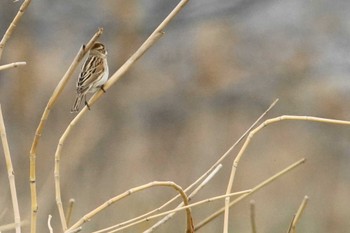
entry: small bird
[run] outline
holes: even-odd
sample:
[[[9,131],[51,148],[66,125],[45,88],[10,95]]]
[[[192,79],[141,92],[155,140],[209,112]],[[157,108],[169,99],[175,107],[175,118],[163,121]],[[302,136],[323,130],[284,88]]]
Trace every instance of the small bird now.
[[[90,111],[90,108],[86,100],[87,93],[93,93],[97,92],[101,88],[105,92],[103,86],[106,82],[108,80],[109,72],[107,60],[107,51],[104,45],[99,42],[95,42],[90,51],[88,56],[83,65],[77,81],[76,88],[77,93],[75,101],[73,106],[70,112],[78,112],[83,98],[84,98],[85,104]]]

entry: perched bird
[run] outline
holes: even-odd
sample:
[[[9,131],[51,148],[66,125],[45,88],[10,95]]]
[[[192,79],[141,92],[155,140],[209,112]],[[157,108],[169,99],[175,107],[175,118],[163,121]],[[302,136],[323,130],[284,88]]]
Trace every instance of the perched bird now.
[[[87,93],[93,93],[97,92],[101,88],[104,92],[103,86],[108,79],[109,73],[107,59],[107,51],[104,45],[99,42],[95,42],[90,51],[88,56],[83,65],[77,81],[76,88],[77,93],[75,101],[73,106],[70,112],[78,112],[80,105],[84,97],[85,105],[90,109],[88,104],[86,98]]]

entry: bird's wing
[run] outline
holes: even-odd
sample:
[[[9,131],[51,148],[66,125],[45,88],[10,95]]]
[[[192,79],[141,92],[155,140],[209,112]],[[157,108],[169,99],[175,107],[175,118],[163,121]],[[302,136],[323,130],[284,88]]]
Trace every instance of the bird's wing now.
[[[103,62],[103,58],[98,57],[94,56],[89,56],[85,62],[80,73],[77,84],[77,89],[78,93],[86,93],[92,86],[95,83],[101,78],[102,78],[104,71],[105,70]]]

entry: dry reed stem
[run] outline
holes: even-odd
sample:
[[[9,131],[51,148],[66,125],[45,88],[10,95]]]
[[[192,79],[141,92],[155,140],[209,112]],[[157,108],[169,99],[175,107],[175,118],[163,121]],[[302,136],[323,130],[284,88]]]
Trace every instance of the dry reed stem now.
[[[38,206],[37,202],[36,179],[36,156],[37,146],[41,137],[44,127],[49,115],[51,110],[71,77],[80,62],[95,42],[100,36],[103,32],[103,28],[99,28],[98,30],[86,45],[87,46],[82,46],[68,69],[56,87],[46,106],[41,118],[40,122],[38,126],[31,146],[30,153],[30,176],[31,200],[31,233],[36,233],[37,212]]]
[[[132,223],[135,222],[141,219],[146,219],[151,215],[157,212],[166,207],[166,205],[162,205],[162,206],[155,209],[151,211],[137,217],[118,224],[111,226],[112,227],[105,228],[95,232],[93,233],[99,233],[112,230],[112,229],[119,228],[126,226],[125,228],[127,228],[134,225],[136,225]],[[192,197],[206,185],[216,174],[222,167],[220,163],[198,187],[188,196],[189,201],[190,201]],[[159,225],[162,224],[172,217],[173,213],[172,215],[171,213],[163,219],[158,222],[154,225],[153,224],[152,228],[159,223]],[[183,206],[182,202],[178,207]]]
[[[131,57],[114,73],[104,86],[104,90],[107,90],[120,79],[143,54],[163,35],[163,30],[180,11],[186,4],[190,0],[181,0],[178,4],[162,22]],[[60,180],[59,163],[61,155],[62,148],[64,144],[66,139],[74,125],[80,120],[83,115],[87,110],[86,105],[79,113],[71,122],[68,126],[65,131],[62,135],[57,146],[55,154],[55,184],[56,200],[60,215],[60,217],[63,229],[66,230],[67,226],[64,215],[62,204],[60,186]],[[101,96],[104,92],[101,90],[94,94],[87,104],[91,107]],[[35,143],[32,145],[36,147]]]
[[[67,209],[66,218],[67,226],[69,226],[71,218],[72,212],[75,202],[75,200],[71,198],[69,201],[68,207]]]
[[[308,196],[305,196],[296,213],[293,218],[289,228],[288,233],[296,233],[295,228],[296,230],[296,225],[300,218],[306,206],[309,199]]]
[[[158,186],[170,187],[176,189],[174,190],[178,191],[182,198],[186,209],[187,224],[187,228],[186,232],[189,233],[193,232],[193,224],[192,220],[191,211],[189,207],[186,207],[189,205],[187,196],[183,190],[180,186],[173,182],[167,181],[161,182],[163,181],[155,181],[144,185],[133,188],[119,195],[112,198],[84,216],[73,225],[67,230],[69,231],[73,230],[81,226],[86,222],[90,221],[92,217],[93,217],[97,214],[102,211],[109,206],[120,200],[129,196],[134,193],[147,189]]]
[[[251,192],[243,195],[233,201],[229,203],[229,207],[231,207],[244,199],[248,197],[260,189],[269,184],[278,178],[305,162],[307,160],[304,158],[294,163],[276,174],[262,182],[253,188]],[[225,207],[223,207],[199,223],[195,226],[195,231],[199,230],[201,228],[213,220],[220,215],[225,211]]]
[[[53,233],[53,229],[51,225],[51,223],[52,215],[50,215],[49,214],[47,223],[49,230],[50,231],[48,232]]]
[[[222,167],[222,164],[219,164],[208,176],[193,192],[189,195],[189,200],[190,200],[213,178]],[[149,233],[152,232],[156,229],[163,224],[164,224],[173,217],[176,213],[175,211],[171,213],[170,213],[147,230],[143,232],[145,233]],[[180,203],[177,207],[178,208],[182,207],[184,203]]]
[[[256,227],[256,223],[255,216],[256,216],[255,211],[256,213],[255,208],[255,202],[256,201],[252,200],[250,202],[250,217],[252,229],[252,233],[257,233]]]
[[[22,66],[26,65],[26,62],[16,62],[12,63],[3,65],[0,66],[0,71],[12,68],[17,68],[18,66]]]
[[[31,1],[32,0],[25,0],[22,4],[19,10],[13,20],[9,26],[0,42],[0,59],[1,61],[2,54],[7,41],[8,41],[12,34],[19,21],[28,7]]]
[[[14,214],[14,221],[15,225],[16,233],[21,233],[21,222],[19,208],[17,194],[15,181],[15,177],[12,162],[9,148],[6,131],[1,106],[0,104],[0,130],[1,138],[3,146],[4,153],[6,164],[9,181],[10,187],[11,196]]]
[[[252,192],[252,189],[246,190],[233,193],[229,194],[222,195],[200,201],[190,204],[187,206],[175,207],[177,208],[147,217],[127,225],[114,230],[110,230],[117,227],[118,225],[113,226],[108,228],[93,232],[94,233],[100,233],[108,231],[109,233],[116,232],[120,231],[143,222],[147,222],[153,219],[178,212],[190,208],[211,202],[222,199],[228,196],[234,196],[246,194]],[[142,233],[150,232],[149,231],[150,229],[147,230]],[[154,229],[150,230],[153,231],[153,230]]]
[[[266,126],[275,123],[285,120],[302,121],[309,121],[326,123],[333,124],[350,125],[350,121],[347,121],[331,119],[317,117],[307,116],[285,115],[281,116],[269,119],[264,122],[256,128],[250,132],[246,140],[238,154],[233,162],[230,176],[226,192],[229,193],[231,192],[236,171],[237,168],[240,160],[242,156],[249,144],[254,135]],[[225,199],[225,203],[224,226],[224,233],[228,233],[228,225],[229,211],[230,199],[229,197]]]

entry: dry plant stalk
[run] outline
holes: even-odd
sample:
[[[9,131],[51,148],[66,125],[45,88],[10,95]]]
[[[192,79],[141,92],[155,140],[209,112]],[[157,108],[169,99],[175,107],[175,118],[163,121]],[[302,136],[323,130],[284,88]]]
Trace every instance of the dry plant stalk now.
[[[269,119],[264,122],[256,128],[250,132],[246,140],[238,154],[233,162],[230,176],[227,189],[227,193],[230,193],[232,189],[233,183],[235,176],[236,170],[238,166],[240,160],[242,156],[249,144],[254,135],[266,126],[275,123],[286,120],[301,121],[307,121],[327,123],[331,124],[350,125],[350,121],[346,121],[333,119],[322,118],[318,117],[306,116],[284,115],[282,116],[281,116]],[[230,199],[229,197],[225,199],[225,203],[224,226],[224,233],[228,233],[229,211],[230,203]]]
[[[95,232],[95,233],[99,233],[109,231],[118,228],[117,230],[121,230],[130,227],[150,218],[149,216],[157,212],[158,212],[167,206],[168,205],[164,205],[151,211],[147,213],[137,217],[118,224],[112,226]],[[204,187],[217,173],[222,167],[220,163],[215,170],[210,173],[208,177],[188,196],[189,201],[190,201],[192,197]],[[177,211],[172,211],[164,218],[152,226],[149,230],[153,230],[170,219]],[[183,202],[177,207],[178,208],[179,208],[183,206]],[[160,215],[160,216],[164,216],[164,212]],[[193,206],[193,204],[192,204],[188,206]]]
[[[293,218],[289,228],[288,233],[296,233],[295,229],[296,227],[296,225],[300,218],[306,206],[309,199],[308,196],[305,196],[296,213]]]
[[[256,213],[255,208],[255,202],[256,201],[252,200],[250,202],[250,216],[252,229],[252,233],[257,233],[256,227],[256,223],[255,216],[256,216],[255,211]]]
[[[68,229],[68,233],[75,229],[82,226],[84,223],[90,221],[92,217],[93,217],[97,214],[102,211],[109,206],[120,200],[129,196],[134,193],[153,187],[160,186],[169,187],[173,188],[177,191],[178,191],[182,198],[185,206],[187,219],[187,228],[186,233],[190,233],[194,232],[191,211],[189,207],[186,207],[189,205],[187,196],[183,190],[180,186],[173,182],[167,181],[162,182],[156,181],[152,182],[144,185],[133,188],[117,196],[112,198],[101,205],[92,211],[87,214],[78,221],[72,226]]]
[[[22,4],[20,8],[15,17],[6,31],[3,37],[0,42],[0,59],[1,61],[2,54],[7,41],[8,41],[12,34],[19,21],[28,7],[31,1],[32,0],[25,0]]]
[[[228,196],[234,197],[232,196],[234,196],[246,194],[252,192],[252,189],[236,192],[229,194],[222,195],[210,198],[190,204],[187,206],[175,207],[177,208],[167,211],[158,214],[143,218],[143,219],[136,221],[128,225],[118,228],[117,228],[119,224],[114,226],[97,231],[93,232],[94,233],[98,233],[107,232],[112,233],[120,231],[143,222],[147,222],[153,219],[167,215],[168,215],[179,212],[180,211],[186,210],[186,209],[201,205],[218,200],[222,199]],[[151,228],[143,232],[144,233],[148,232],[152,232],[154,229]],[[118,229],[113,229],[116,228]]]
[[[189,200],[190,200],[213,178],[222,167],[222,164],[219,164],[208,176],[193,192],[189,195]],[[156,229],[163,224],[164,224],[169,220],[175,215],[177,211],[176,211],[169,213],[169,214],[155,224],[150,228],[148,230],[144,231],[144,233],[148,233],[152,232]],[[181,203],[177,206],[177,209],[182,207],[185,204]],[[210,199],[209,202],[211,201]]]
[[[134,219],[128,221],[133,223],[121,227],[122,224],[118,224],[111,227],[94,232],[94,233],[111,232],[117,232],[125,229],[135,225],[164,215],[169,214],[180,211],[184,209],[200,205],[209,202],[216,200],[222,199],[227,197],[231,197],[237,195],[242,195],[230,203],[230,207],[234,205],[248,197],[252,194],[264,187],[283,175],[300,165],[307,161],[303,158],[279,172],[273,176],[262,182],[253,188],[252,189],[218,196],[197,202],[184,207],[178,207],[172,210],[161,213],[140,219],[139,217],[135,218],[138,221],[133,221]],[[195,227],[195,231],[196,231],[205,225],[210,222],[224,212],[224,208],[220,209],[213,214],[201,222]],[[151,232],[153,229],[149,229],[144,232]]]
[[[1,65],[0,67],[0,71],[12,68],[17,68],[18,66],[22,66],[26,65],[26,62],[16,62],[8,64],[4,65]]]
[[[278,178],[287,173],[298,166],[304,163],[307,160],[304,158],[296,162],[279,172],[262,182],[253,188],[252,188],[250,193],[244,194],[233,201],[229,203],[229,207],[231,207],[244,199],[248,197],[257,191],[274,181]],[[225,211],[225,207],[223,207],[199,223],[195,226],[195,231],[199,230],[201,228],[219,216]]]
[[[51,223],[52,215],[49,215],[48,217],[48,221],[47,222],[48,228],[50,233],[53,233],[53,229],[51,225]]]
[[[67,226],[71,224],[70,223],[72,212],[75,202],[75,200],[74,199],[70,199],[69,202],[68,208],[67,209],[66,218]]]
[[[8,175],[10,187],[11,196],[14,214],[14,221],[15,225],[16,233],[21,233],[21,222],[17,195],[14,172],[8,143],[7,138],[6,130],[5,126],[2,112],[1,105],[0,106],[0,130],[3,147],[5,158]]]
[[[118,70],[114,73],[104,86],[105,91],[107,90],[120,79],[143,54],[163,35],[163,30],[180,11],[186,4],[190,0],[181,0],[178,4],[154,31],[139,48]],[[59,163],[61,155],[62,148],[66,139],[74,125],[80,120],[83,115],[87,110],[86,105],[79,113],[71,122],[61,137],[58,144],[55,155],[55,185],[56,201],[58,208],[63,229],[66,230],[67,226],[62,205],[62,201],[60,187],[60,180]],[[90,107],[101,97],[104,92],[100,89],[97,93],[92,96],[88,103]],[[40,137],[41,133],[41,126],[39,125],[36,135],[36,137]],[[32,147],[35,150],[30,150],[35,152],[37,142],[34,141]],[[42,121],[47,119],[44,112],[43,116]],[[33,158],[31,152],[31,156],[34,160],[35,156],[34,152]],[[35,176],[34,178],[34,184],[35,182]]]
[[[30,162],[30,174],[29,181],[30,179],[31,199],[31,233],[35,233],[36,231],[37,214],[38,206],[37,202],[36,179],[36,156],[37,146],[41,137],[45,124],[48,118],[50,112],[64,88],[68,82],[80,62],[95,42],[100,36],[103,32],[103,28],[99,28],[98,30],[86,45],[82,46],[68,69],[56,87],[52,95],[49,100],[43,113],[35,134],[30,151],[30,156],[29,154]]]

